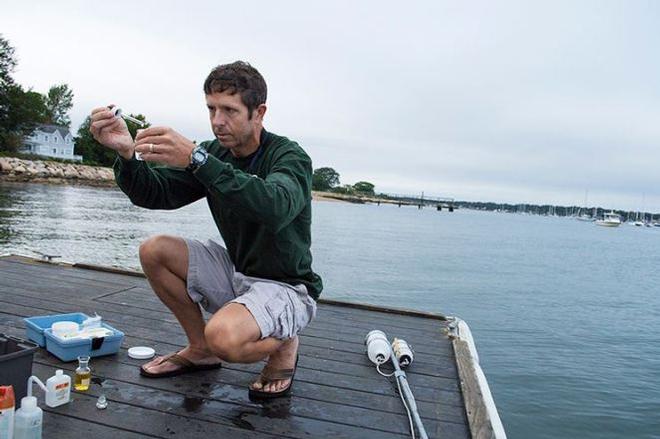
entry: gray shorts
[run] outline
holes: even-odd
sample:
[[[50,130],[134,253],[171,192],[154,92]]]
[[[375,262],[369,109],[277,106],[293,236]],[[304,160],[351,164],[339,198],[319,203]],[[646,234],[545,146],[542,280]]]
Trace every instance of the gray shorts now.
[[[246,276],[236,271],[226,249],[214,241],[209,240],[205,243],[195,240],[185,239],[189,252],[187,286],[188,294],[194,302],[200,304],[208,313],[214,313],[227,303],[239,303],[244,305],[256,320],[261,332],[261,338],[272,337],[280,339],[287,339],[295,336],[310,323],[316,313],[316,303],[303,284],[293,285],[266,279]]]

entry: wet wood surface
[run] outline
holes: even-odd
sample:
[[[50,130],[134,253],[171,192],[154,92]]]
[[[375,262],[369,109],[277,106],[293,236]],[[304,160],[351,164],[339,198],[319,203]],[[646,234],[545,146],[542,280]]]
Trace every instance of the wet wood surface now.
[[[126,334],[119,354],[91,359],[91,366],[94,379],[89,391],[72,393],[72,403],[53,409],[46,407],[40,395],[40,405],[44,410],[44,438],[72,438],[89,434],[95,438],[174,437],[289,438],[410,438],[408,419],[393,379],[380,376],[365,354],[364,337],[371,329],[382,329],[388,336],[406,339],[415,349],[415,362],[406,372],[426,430],[430,438],[470,438],[452,344],[443,333],[445,322],[435,318],[356,308],[319,301],[317,318],[300,335],[300,359],[291,396],[267,402],[251,401],[246,388],[265,364],[224,364],[222,369],[162,379],[150,379],[139,376],[139,365],[145,361],[128,358],[127,349],[133,346],[152,346],[159,355],[169,353],[185,347],[186,338],[176,320],[154,294],[143,277],[47,263],[13,256],[0,258],[0,333],[26,338],[24,317],[74,312],[97,313],[109,324]],[[76,362],[63,363],[42,348],[34,356],[33,373],[44,381],[60,368],[72,376]],[[95,403],[100,394],[106,394],[109,406],[104,410],[97,409]]]

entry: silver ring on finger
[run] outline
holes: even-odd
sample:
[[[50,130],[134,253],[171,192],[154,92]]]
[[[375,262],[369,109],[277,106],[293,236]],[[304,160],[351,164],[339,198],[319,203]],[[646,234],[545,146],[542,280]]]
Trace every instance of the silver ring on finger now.
[[[151,144],[149,144],[149,151],[150,153],[154,153],[154,146],[151,142]]]

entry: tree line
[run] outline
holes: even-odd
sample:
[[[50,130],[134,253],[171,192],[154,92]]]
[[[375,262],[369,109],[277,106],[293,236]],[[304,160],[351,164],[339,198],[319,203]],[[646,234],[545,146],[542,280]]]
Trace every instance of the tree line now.
[[[15,81],[12,75],[17,65],[15,50],[8,41],[0,35],[0,151],[14,152],[22,146],[25,137],[31,134],[35,127],[39,124],[48,124],[59,125],[68,127],[70,123],[68,112],[72,107],[73,93],[66,84],[52,85],[46,95],[36,92],[30,88],[26,89]]]
[[[51,86],[46,94],[39,93],[30,88],[26,88],[16,82],[13,75],[18,63],[14,47],[0,33],[0,152],[16,153],[23,145],[26,138],[30,136],[36,127],[43,124],[55,125],[70,128],[71,123],[69,112],[73,106],[73,92],[67,84],[58,84]],[[82,155],[85,164],[105,166],[112,166],[116,157],[116,153],[102,146],[94,140],[89,131],[90,120],[89,116],[80,126],[74,138],[74,154]],[[134,137],[138,126],[132,122],[127,122],[128,128]],[[144,116],[131,114],[135,118],[143,121],[149,127]]]
[[[324,167],[313,170],[312,189],[316,191],[332,192],[336,193],[352,195],[352,194],[373,196],[375,195],[374,190],[375,187],[372,183],[364,181],[360,181],[352,185],[348,184],[342,185],[340,183],[340,176],[338,172],[332,168],[328,167]]]

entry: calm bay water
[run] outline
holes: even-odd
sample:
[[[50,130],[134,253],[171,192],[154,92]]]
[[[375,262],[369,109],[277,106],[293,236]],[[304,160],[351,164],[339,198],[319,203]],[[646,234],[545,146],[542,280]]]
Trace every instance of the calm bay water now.
[[[446,212],[424,209],[314,202],[314,268],[325,279],[323,297],[445,313],[461,317],[469,323],[475,337],[481,361],[509,438],[660,438],[660,270],[660,228],[638,228],[625,225],[615,230],[567,219],[467,211]],[[137,248],[140,241],[156,233],[176,234],[199,239],[220,238],[203,201],[174,212],[152,211],[136,208],[116,189],[0,183],[0,252],[34,255],[33,251],[61,255],[63,260],[138,269]]]

